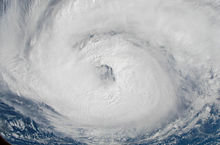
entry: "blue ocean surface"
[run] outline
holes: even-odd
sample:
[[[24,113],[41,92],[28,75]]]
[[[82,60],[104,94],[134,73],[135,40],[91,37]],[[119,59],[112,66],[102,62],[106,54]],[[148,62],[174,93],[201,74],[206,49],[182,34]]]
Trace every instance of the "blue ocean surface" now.
[[[41,107],[46,107],[52,110],[49,106],[44,105],[40,106],[31,101],[12,94],[2,94],[1,92],[0,99],[0,131],[2,136],[10,143],[14,145],[29,145],[34,144],[38,145],[45,144],[63,145],[67,144],[72,145],[83,145],[86,143],[81,143],[54,130],[52,126],[45,126],[49,123],[45,116],[42,116],[40,113]],[[215,108],[215,104],[212,104],[210,114],[212,117],[205,121],[198,120],[196,124],[200,126],[191,129],[186,133],[179,135],[174,134],[167,137],[166,139],[158,141],[157,139],[144,143],[135,143],[141,140],[146,138],[146,136],[140,136],[136,138],[129,138],[123,143],[128,144],[137,144],[141,145],[156,144],[175,144],[179,145],[192,144],[201,145],[206,144],[208,145],[219,144],[220,140],[220,135],[219,137],[220,129],[220,116],[219,111]],[[5,104],[1,99],[5,97],[10,98],[10,102],[17,106],[24,107],[22,104],[26,104],[24,105],[29,107],[24,108],[30,110],[30,112],[37,116],[38,119],[33,119],[18,111],[12,106]],[[40,119],[43,124],[37,123]],[[219,118],[216,121],[215,118]]]
[[[176,1],[170,0],[165,1],[159,0],[76,0],[67,0],[63,1],[55,0],[0,0],[0,135],[12,145],[139,145],[220,145],[220,26],[220,0],[180,0]]]

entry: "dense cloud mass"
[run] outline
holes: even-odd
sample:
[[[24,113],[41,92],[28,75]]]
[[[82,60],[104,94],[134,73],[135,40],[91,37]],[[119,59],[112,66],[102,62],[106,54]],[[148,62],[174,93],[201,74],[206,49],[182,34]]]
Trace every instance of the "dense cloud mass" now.
[[[95,144],[121,144],[128,143],[129,139],[135,139],[129,143],[158,143],[175,134],[180,136],[198,127],[211,118],[216,125],[219,121],[220,69],[220,17],[220,0],[196,0],[192,1],[186,0],[110,0],[68,0],[64,1],[50,0],[24,0],[20,1],[12,0],[1,0],[0,19],[0,94],[14,94],[15,98],[5,95],[1,95],[0,101],[13,107],[22,114],[33,119],[38,123],[52,126],[53,130],[82,143]],[[28,110],[28,104],[18,105],[11,100],[31,100],[38,108]],[[210,132],[214,138],[219,135],[219,127],[214,133]],[[172,143],[177,143],[178,139],[174,138]],[[37,119],[37,115],[45,119]]]

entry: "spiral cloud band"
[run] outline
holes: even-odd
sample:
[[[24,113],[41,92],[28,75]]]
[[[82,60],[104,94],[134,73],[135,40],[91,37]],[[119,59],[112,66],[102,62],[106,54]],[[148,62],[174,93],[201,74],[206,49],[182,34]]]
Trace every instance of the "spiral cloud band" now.
[[[33,101],[38,104],[44,103],[54,109],[56,113],[49,112],[45,109],[43,114],[55,129],[81,142],[96,144],[119,144],[124,142],[126,138],[132,138],[142,135],[148,136],[148,140],[155,138],[160,139],[171,133],[179,132],[179,128],[183,132],[195,125],[196,120],[208,118],[211,104],[219,104],[219,96],[220,86],[219,81],[220,63],[219,35],[220,37],[218,1],[198,0],[194,1],[180,0],[174,1],[150,0],[146,1],[142,0],[113,0],[109,1],[101,0],[47,1],[15,1],[3,1],[0,19],[0,79],[2,92],[9,91],[19,96]],[[194,116],[201,111],[201,115]],[[161,131],[154,131],[162,127]],[[146,138],[139,141],[145,142]]]

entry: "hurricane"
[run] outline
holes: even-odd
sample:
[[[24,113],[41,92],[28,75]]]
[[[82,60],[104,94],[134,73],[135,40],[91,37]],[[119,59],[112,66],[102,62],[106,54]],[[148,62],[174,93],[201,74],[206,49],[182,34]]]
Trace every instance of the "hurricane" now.
[[[15,144],[107,144],[117,145],[130,144],[218,144],[220,140],[220,46],[220,0],[168,0],[164,1],[160,0],[77,0],[0,0],[0,7],[0,135],[10,143]]]

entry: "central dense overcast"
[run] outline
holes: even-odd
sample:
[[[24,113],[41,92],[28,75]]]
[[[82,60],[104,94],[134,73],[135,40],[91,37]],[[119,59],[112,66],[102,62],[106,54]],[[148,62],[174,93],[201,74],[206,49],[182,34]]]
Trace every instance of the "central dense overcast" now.
[[[140,136],[147,136],[139,142],[146,142],[153,139],[162,139],[171,134],[186,132],[195,126],[197,120],[207,119],[210,114],[210,106],[215,103],[219,104],[220,77],[220,51],[219,44],[220,32],[219,5],[219,1],[197,0],[192,1],[184,0],[135,0],[109,0],[41,1],[17,1],[1,1],[2,5],[0,17],[0,74],[1,92],[11,92],[19,97],[31,100],[38,104],[45,104],[54,109],[55,113],[43,108],[42,114],[56,130],[81,142],[96,144],[121,144],[128,138],[134,138]],[[2,98],[6,103],[8,98]]]

